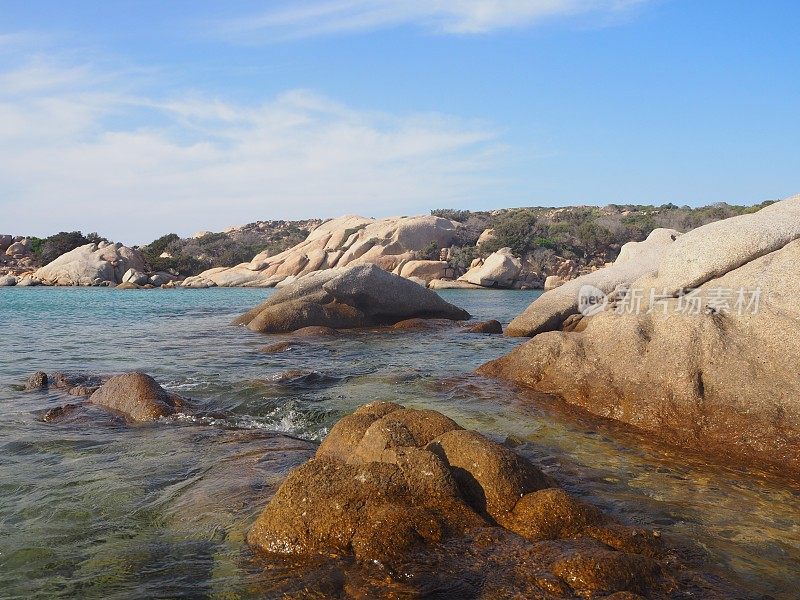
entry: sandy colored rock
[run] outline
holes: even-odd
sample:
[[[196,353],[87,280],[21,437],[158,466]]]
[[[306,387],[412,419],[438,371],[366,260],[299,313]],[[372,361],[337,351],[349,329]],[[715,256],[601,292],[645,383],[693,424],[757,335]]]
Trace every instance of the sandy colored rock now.
[[[565,283],[564,279],[557,275],[551,275],[546,278],[544,283],[543,288],[545,292],[549,291],[561,286]]]
[[[410,260],[403,265],[400,269],[400,276],[407,278],[418,278],[426,283],[434,279],[439,279],[444,278],[450,265],[445,261],[421,260]]]
[[[17,283],[17,277],[10,275],[6,275],[4,276],[0,276],[0,287],[6,287],[15,286]]]
[[[579,312],[579,293],[584,286],[595,288],[607,295],[615,291],[618,287],[629,285],[643,276],[652,274],[657,271],[660,259],[667,249],[681,235],[677,231],[666,229],[655,229],[645,241],[626,244],[619,259],[611,266],[571,280],[541,295],[521,314],[511,321],[505,333],[511,336],[531,337],[544,332],[558,330],[566,318]],[[633,255],[636,259],[630,260]]]
[[[186,400],[179,396],[166,391],[151,377],[141,372],[134,372],[112,377],[90,396],[89,401],[124,414],[129,419],[136,422],[154,421],[174,413],[186,404]]]
[[[800,314],[800,278],[788,275],[800,271],[800,238],[766,254],[753,250],[756,258],[702,284],[691,297],[669,297],[639,311],[617,310],[634,300],[633,291],[588,320],[580,333],[551,332],[538,335],[502,358],[482,366],[478,373],[500,377],[562,396],[566,401],[600,416],[627,423],[655,438],[724,462],[755,465],[785,475],[800,474],[800,379],[800,341],[795,333]],[[735,243],[718,239],[721,234],[737,231],[722,225],[705,230],[711,239],[683,245],[684,250],[695,247],[703,256],[718,243],[725,247]],[[688,261],[688,271],[678,271],[674,280],[664,279],[669,270],[658,272],[659,287],[688,282],[687,274],[696,279],[698,262]],[[792,199],[769,207],[772,214],[792,214],[798,200]],[[755,226],[773,222],[769,219],[735,220],[736,227],[749,222]],[[765,249],[773,248],[776,232],[764,232]],[[741,235],[742,240],[762,239],[752,232]],[[649,297],[647,289],[639,292],[644,299]],[[629,257],[627,265],[641,258]],[[673,257],[663,264],[673,265]]]
[[[273,256],[266,252],[258,254],[249,262],[227,268],[213,268],[186,280],[185,287],[201,287],[201,284],[225,286],[272,287],[287,279],[329,269],[341,269],[358,264],[374,264],[387,271],[393,271],[402,265],[417,259],[420,253],[434,245],[439,248],[447,248],[457,240],[459,223],[434,216],[394,217],[378,220],[349,215],[324,222],[310,232],[306,240],[293,247]],[[413,276],[427,281],[427,277],[420,275]]]
[[[145,261],[140,252],[117,243],[113,244],[102,242],[83,245],[62,255],[47,265],[34,272],[33,277],[50,285],[74,285],[87,286],[105,283],[117,284],[122,282],[123,275],[130,269],[141,271],[145,271]]]
[[[435,293],[368,263],[341,270],[319,271],[302,277],[238,319],[233,323],[245,325],[252,330],[270,333],[286,333],[310,326],[321,326],[341,329],[387,325],[412,317],[464,320],[470,318],[467,312],[445,301]]]
[[[471,268],[468,272],[459,278],[459,280],[484,287],[497,288],[511,288],[519,276],[521,271],[522,265],[520,260],[514,256],[510,248],[503,248],[485,258],[480,266]]]
[[[457,280],[435,279],[428,282],[428,288],[433,290],[440,289],[468,289],[475,290],[488,289],[481,286],[464,281]]]

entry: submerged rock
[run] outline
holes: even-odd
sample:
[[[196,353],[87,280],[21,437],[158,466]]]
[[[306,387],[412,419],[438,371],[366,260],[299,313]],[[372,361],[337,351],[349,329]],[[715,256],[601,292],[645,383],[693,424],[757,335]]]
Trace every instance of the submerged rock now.
[[[432,589],[451,589],[453,594],[468,597],[540,597],[555,598],[592,597],[623,592],[657,598],[665,598],[677,588],[668,571],[676,565],[662,561],[661,540],[652,533],[620,525],[593,507],[574,499],[526,459],[474,432],[463,430],[453,421],[435,411],[406,409],[388,401],[366,404],[336,424],[310,461],[291,472],[246,535],[251,546],[273,555],[288,555],[315,561],[314,556],[352,556],[361,563],[378,562],[397,572],[409,573],[412,582],[435,578]],[[466,572],[478,568],[484,576],[471,577]],[[487,572],[502,572],[502,578],[486,577]],[[641,538],[642,543],[613,543]]]
[[[502,334],[503,332],[502,324],[496,320],[489,320],[475,323],[466,327],[466,331],[470,333],[493,334]]]
[[[89,402],[106,407],[124,414],[127,418],[135,422],[153,421],[165,416],[173,414],[179,409],[186,405],[186,400],[178,395],[167,392],[150,376],[139,372],[133,372],[112,377],[90,396]]]
[[[320,326],[334,328],[351,328],[387,325],[413,317],[463,320],[471,318],[466,311],[446,302],[436,294],[418,285],[370,264],[354,266],[343,270],[328,270],[310,274],[283,288],[268,300],[237,319],[234,323],[246,325],[251,330],[272,333],[285,333],[311,326]]]
[[[550,393],[599,416],[620,420],[676,446],[701,451],[705,457],[772,468],[783,475],[800,475],[800,338],[795,334],[800,317],[800,216],[800,196],[774,204],[756,213],[703,226],[663,244],[656,253],[633,245],[620,257],[628,273],[643,274],[593,315],[561,324],[565,331],[542,333],[504,357],[478,368],[480,374],[507,379]],[[553,323],[552,301],[540,304],[546,293],[514,322],[536,332],[545,323]],[[684,295],[671,293],[694,284],[700,286]],[[550,293],[581,285],[581,277]],[[599,270],[590,281],[609,279]]]
[[[39,371],[33,374],[29,377],[24,386],[24,391],[33,391],[43,389],[47,387],[49,382],[48,375],[44,372]]]

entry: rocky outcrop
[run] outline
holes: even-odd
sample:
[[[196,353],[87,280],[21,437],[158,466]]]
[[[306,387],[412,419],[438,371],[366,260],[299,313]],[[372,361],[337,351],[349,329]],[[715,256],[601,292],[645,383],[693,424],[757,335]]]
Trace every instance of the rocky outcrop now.
[[[186,405],[186,400],[178,395],[167,392],[151,377],[143,373],[133,372],[112,377],[98,389],[92,393],[89,399],[90,403],[102,406],[123,414],[126,419],[135,422],[155,421],[162,417],[173,414],[179,409]]]
[[[467,312],[445,301],[435,293],[401,277],[391,274],[372,264],[361,264],[345,269],[327,270],[308,274],[280,290],[270,298],[235,321],[255,331],[271,333],[284,333],[310,326],[323,326],[337,329],[389,325],[412,317],[464,320],[471,318]]]
[[[411,260],[404,263],[394,271],[397,274],[407,279],[416,278],[422,280],[425,285],[435,279],[441,279],[453,274],[453,270],[446,261],[420,260]]]
[[[77,286],[107,285],[121,283],[127,270],[146,271],[145,260],[139,251],[125,246],[119,243],[110,243],[102,242],[83,245],[62,255],[47,265],[35,271],[33,278],[50,285]]]
[[[374,402],[341,419],[332,429],[311,460],[291,472],[247,533],[247,542],[256,549],[274,555],[292,555],[294,562],[321,556],[351,556],[360,562],[380,562],[388,572],[418,568],[412,565],[426,565],[437,578],[439,590],[465,580],[464,571],[480,572],[467,597],[530,597],[553,598],[598,597],[621,592],[628,599],[640,594],[661,598],[686,585],[685,575],[679,585],[669,572],[678,565],[660,559],[663,554],[661,540],[651,532],[619,524],[594,507],[573,498],[533,464],[510,449],[462,427],[436,411],[407,409],[391,402]],[[485,577],[488,563],[493,572],[503,572],[504,593],[499,591],[493,577]]]
[[[10,275],[6,275],[4,276],[0,276],[0,287],[4,287],[15,286],[17,283],[17,277]]]
[[[519,277],[522,266],[521,261],[514,256],[510,248],[503,248],[489,256],[479,265],[472,268],[464,275],[458,280],[480,286],[492,288],[511,288]]]
[[[641,277],[655,273],[659,266],[659,261],[669,246],[682,235],[677,231],[666,229],[655,229],[644,241],[625,244],[617,261],[611,266],[577,278],[567,282],[541,295],[520,315],[513,320],[506,329],[506,335],[530,337],[546,331],[554,331],[559,329],[566,318],[579,312],[579,296],[582,288],[592,288],[606,295],[610,294],[616,290],[629,285]]]
[[[800,195],[747,215],[701,227],[662,245],[656,253],[640,246],[630,246],[608,272],[623,267],[627,274],[641,274],[603,303],[595,314],[581,319],[572,333],[552,332],[540,334],[507,356],[480,367],[480,374],[505,378],[562,396],[569,402],[600,416],[623,421],[677,446],[703,451],[704,456],[774,468],[783,474],[800,474],[800,347],[796,331],[800,316],[800,279],[795,275],[800,269]],[[546,293],[524,314],[525,333],[542,329],[542,324],[557,322],[547,315],[569,312],[552,306],[537,307]],[[622,282],[619,274],[597,273],[592,282]],[[580,279],[550,293],[583,283]]]
[[[289,277],[298,277],[312,272],[361,264],[375,264],[388,271],[393,271],[408,261],[419,258],[419,254],[433,247],[444,248],[450,246],[456,239],[459,223],[434,216],[398,217],[377,220],[356,216],[345,216],[322,223],[312,230],[305,241],[272,257],[267,251],[257,255],[249,262],[229,268],[214,268],[186,280],[184,286],[189,287],[230,286],[271,287]]]
[[[557,275],[549,275],[545,280],[543,288],[545,292],[549,291],[561,286],[565,283],[564,279]]]

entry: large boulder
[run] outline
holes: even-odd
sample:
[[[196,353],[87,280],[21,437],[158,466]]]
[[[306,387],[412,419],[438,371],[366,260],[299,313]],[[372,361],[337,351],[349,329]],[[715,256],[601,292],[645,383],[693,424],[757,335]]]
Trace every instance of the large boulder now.
[[[186,400],[178,395],[167,392],[151,376],[138,372],[133,372],[112,377],[98,389],[92,393],[89,399],[91,403],[103,406],[123,414],[126,419],[135,422],[154,421],[166,416],[173,414],[186,404]]]
[[[626,266],[644,260],[646,274],[581,322],[580,333],[551,332],[540,334],[508,355],[481,367],[479,373],[500,377],[563,396],[569,402],[600,416],[619,420],[680,447],[702,451],[705,456],[774,468],[782,473],[800,473],[800,342],[796,332],[800,316],[800,277],[800,228],[798,218],[799,196],[756,213],[704,226],[684,235],[690,241],[667,245],[654,269],[650,252],[624,256]],[[700,283],[698,288],[681,296],[679,290]]]
[[[0,253],[4,253],[8,248],[14,241],[14,236],[7,234],[2,234],[0,237]]]
[[[19,241],[16,241],[10,244],[5,251],[6,256],[18,259],[30,256],[32,252],[32,244],[30,238],[25,238]]]
[[[511,288],[519,276],[521,271],[522,265],[520,260],[514,256],[510,248],[503,248],[488,256],[479,266],[472,268],[458,280],[485,287]]]
[[[402,265],[399,269],[399,275],[406,278],[417,278],[424,281],[426,284],[432,280],[444,278],[447,274],[450,265],[445,261],[421,260],[410,260]]]
[[[434,216],[394,217],[378,220],[349,215],[324,222],[310,232],[305,241],[271,257],[268,251],[258,254],[249,262],[227,268],[213,268],[186,280],[185,287],[205,287],[209,285],[228,286],[271,287],[290,277],[297,277],[321,270],[340,269],[357,264],[374,264],[388,271],[393,271],[432,247],[445,248],[456,242],[460,223]],[[413,275],[427,280],[424,276]]]
[[[336,329],[388,325],[413,317],[465,320],[471,318],[467,312],[445,301],[435,293],[401,277],[391,274],[372,264],[363,264],[340,270],[327,270],[309,274],[284,287],[265,302],[238,318],[234,323],[245,325],[252,330],[270,333],[284,333],[310,326],[324,326]]]
[[[146,271],[144,256],[137,250],[127,247],[119,243],[102,242],[86,244],[62,255],[47,265],[39,269],[33,274],[34,278],[50,285],[81,286],[119,284],[128,270]]]
[[[691,584],[685,570],[679,585],[668,571],[674,566],[660,560],[663,550],[657,536],[647,531],[621,525],[591,506],[574,499],[526,459],[476,433],[467,431],[435,411],[406,409],[394,403],[378,402],[363,406],[337,423],[311,460],[291,472],[247,533],[247,542],[257,550],[274,555],[288,555],[301,566],[306,558],[316,565],[321,557],[353,556],[358,562],[381,563],[389,574],[396,569],[417,571],[416,565],[429,565],[430,572],[420,578],[436,577],[438,589],[458,590],[466,569],[478,568],[484,574],[474,578],[477,586],[467,597],[513,597],[574,598],[577,591],[586,598],[622,592],[652,594],[656,597]],[[497,595],[494,578],[484,575],[489,560],[493,569],[513,576],[503,594]]]
[[[579,313],[579,299],[581,291],[585,289],[596,290],[603,294],[610,294],[620,287],[627,286],[641,277],[655,273],[658,268],[659,261],[669,246],[680,236],[679,232],[668,229],[655,229],[643,242],[632,242],[623,246],[620,256],[612,266],[594,272],[569,281],[546,292],[539,297],[520,315],[513,319],[506,329],[506,335],[531,337],[543,332],[558,330],[567,317]]]
[[[17,277],[10,275],[0,276],[0,287],[15,286],[17,283]]]

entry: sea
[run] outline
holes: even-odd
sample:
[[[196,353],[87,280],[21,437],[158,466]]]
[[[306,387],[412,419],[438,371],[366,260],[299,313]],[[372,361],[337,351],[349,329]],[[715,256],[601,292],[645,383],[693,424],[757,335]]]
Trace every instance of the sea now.
[[[335,422],[362,404],[380,399],[439,411],[527,456],[572,493],[628,523],[658,530],[696,567],[728,582],[739,598],[797,599],[800,568],[800,492],[796,486],[763,473],[719,466],[568,408],[557,399],[472,374],[479,365],[508,352],[526,340],[446,329],[430,331],[355,331],[332,337],[304,338],[280,353],[262,353],[262,347],[290,337],[260,334],[230,324],[233,318],[270,296],[273,290],[240,288],[128,290],[101,288],[11,288],[0,288],[0,598],[205,598],[324,597],[344,577],[354,577],[352,565],[330,561],[305,578],[300,564],[254,556],[245,544],[246,531],[289,471],[309,458]],[[105,375],[134,370],[147,372],[166,388],[191,399],[191,408],[155,423],[130,425],[96,407],[81,419],[45,423],[41,417],[47,409],[82,400],[55,389],[24,393],[21,386],[34,371]],[[539,295],[538,291],[442,290],[440,295],[480,319],[497,319],[505,325]],[[378,591],[385,574],[371,578]]]

